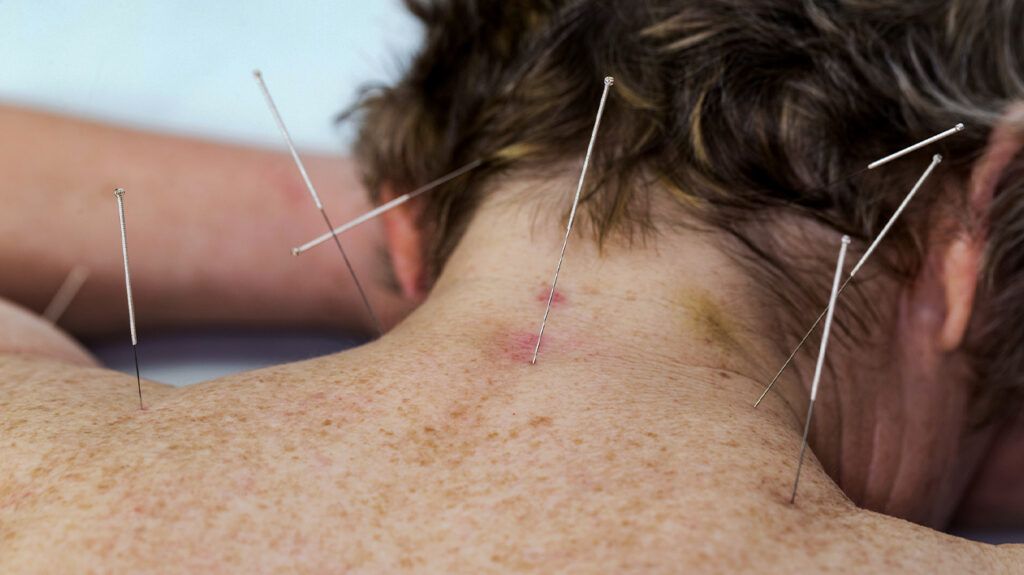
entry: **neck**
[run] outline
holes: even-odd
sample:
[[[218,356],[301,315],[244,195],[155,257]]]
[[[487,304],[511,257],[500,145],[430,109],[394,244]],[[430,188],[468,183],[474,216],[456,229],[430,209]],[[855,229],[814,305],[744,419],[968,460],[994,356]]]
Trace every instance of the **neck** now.
[[[423,305],[380,342],[417,360],[415,370],[458,381],[468,375],[508,375],[510,380],[534,382],[538,401],[550,401],[555,408],[564,409],[564,398],[580,393],[604,393],[604,403],[626,411],[643,403],[671,420],[679,415],[656,408],[666,397],[677,405],[716,402],[719,408],[700,413],[700,417],[754,417],[773,427],[757,432],[801,434],[810,382],[791,374],[757,411],[751,404],[785,356],[776,338],[775,318],[757,296],[759,289],[724,248],[728,240],[712,232],[676,231],[627,246],[611,241],[601,251],[577,227],[569,241],[536,366],[531,364],[565,228],[528,210],[490,201],[480,208]],[[879,431],[862,426],[865,417],[839,418],[834,402],[863,396],[856,381],[845,381],[856,393],[838,393],[845,382],[834,381],[823,397],[810,442],[819,460],[861,503],[880,496],[925,509],[904,515],[919,519],[935,504],[917,493],[896,497],[893,481],[872,482],[869,472],[878,474],[878,466],[868,464],[877,448],[867,438],[857,444],[865,449],[843,449],[832,437],[874,438]],[[897,461],[926,457],[913,449]],[[564,204],[544,213],[564,213]],[[637,413],[622,411],[617,415],[628,419]]]
[[[726,369],[745,374],[753,374],[751,362],[763,354],[756,337],[757,313],[750,304],[748,280],[718,248],[711,234],[653,238],[644,246],[607,246],[601,251],[577,229],[570,236],[536,367],[580,359],[605,367],[643,365],[650,369],[670,371],[681,366]],[[534,354],[563,238],[556,225],[546,226],[554,232],[539,232],[542,220],[534,221],[526,211],[486,207],[477,214],[424,305],[402,326],[402,330],[442,330],[450,345],[471,347],[498,361],[528,365]]]
[[[589,370],[643,370],[652,380],[670,381],[681,372],[716,369],[750,380],[750,393],[757,391],[753,380],[770,356],[761,341],[762,321],[752,300],[749,280],[719,248],[719,239],[710,233],[651,237],[642,245],[623,246],[610,241],[601,251],[576,228],[569,241],[536,366],[531,362],[551,288],[552,279],[564,237],[557,223],[535,217],[527,210],[491,203],[479,209],[425,303],[393,333],[405,340],[402,345],[440,347],[467,358],[478,358],[493,368],[545,370],[582,365]]]

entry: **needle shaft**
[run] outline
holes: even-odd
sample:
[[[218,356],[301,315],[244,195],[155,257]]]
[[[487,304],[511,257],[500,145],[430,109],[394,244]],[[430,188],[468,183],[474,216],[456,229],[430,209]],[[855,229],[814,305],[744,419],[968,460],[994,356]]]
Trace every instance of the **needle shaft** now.
[[[609,92],[615,80],[611,77],[606,77],[604,81],[605,86],[601,99],[593,130],[584,161],[575,195],[555,272],[531,363],[536,364],[545,329],[547,324],[555,293],[560,270],[563,263],[568,242],[573,226],[580,198],[600,126]]]
[[[932,173],[942,161],[942,155],[935,155],[930,165],[918,180],[880,232],[876,237],[851,271],[839,291],[840,295],[850,282],[862,268],[890,231],[895,223]],[[757,408],[777,382],[782,375],[792,362],[795,357],[825,316],[827,310],[823,310],[786,360],[755,403],[753,407]]]
[[[829,303],[825,320],[825,326],[811,388],[810,399],[800,453],[790,503],[795,502],[802,466],[807,445],[813,411],[818,391],[828,344],[839,288],[839,284],[847,251],[850,241],[849,236],[843,236],[834,276]]]
[[[124,201],[125,189],[117,188],[114,193],[117,201],[120,224],[122,253],[123,258],[131,338],[136,375],[140,410],[144,408],[141,386],[141,381],[137,348],[138,341],[137,337],[133,296],[130,275],[127,241]]]
[[[425,193],[433,190],[475,169],[484,163],[480,158],[411,192],[402,195],[348,222],[337,227],[298,247],[292,249],[293,255],[299,255],[326,242],[331,239],[332,235],[340,235],[397,207]]]
[[[81,265],[76,265],[66,278],[45,309],[42,316],[52,323],[56,324],[74,299],[90,275],[90,271],[88,267]]]
[[[949,137],[964,130],[966,126],[962,123],[958,123],[957,125],[950,129],[929,138],[869,164],[868,169],[873,170],[904,156],[939,141]]]
[[[295,147],[289,132],[271,95],[265,83],[261,72],[257,69],[253,74],[271,112],[296,166],[316,207],[320,212],[323,219],[349,273],[352,278],[363,304],[367,311],[378,333],[383,335],[383,327],[372,307],[365,291],[337,235],[318,194]]]

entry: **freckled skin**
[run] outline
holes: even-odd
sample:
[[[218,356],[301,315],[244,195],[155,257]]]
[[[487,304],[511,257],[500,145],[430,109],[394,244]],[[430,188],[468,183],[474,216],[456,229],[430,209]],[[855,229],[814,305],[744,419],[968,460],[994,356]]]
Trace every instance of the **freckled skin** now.
[[[134,377],[67,362],[68,342],[53,342],[32,354],[0,353],[0,573],[156,572],[443,573],[1001,573],[1012,573],[1024,558],[1015,549],[995,549],[855,508],[809,454],[796,505],[787,503],[801,430],[775,397],[756,411],[748,407],[759,383],[714,360],[728,354],[678,326],[694,320],[683,306],[622,307],[622,297],[605,298],[600,287],[564,307],[545,337],[545,353],[536,367],[521,360],[539,317],[531,288],[547,270],[495,282],[492,276],[510,267],[499,256],[472,261],[483,279],[475,283],[457,251],[447,269],[460,271],[464,287],[443,286],[397,329],[377,341],[342,354],[227,377],[178,390],[146,383],[147,411],[137,409]],[[603,286],[620,276],[635,286],[637,273],[591,277],[591,286]],[[471,227],[464,244],[484,247],[484,242]],[[706,364],[679,362],[679,348]],[[530,251],[512,241],[502,241],[514,255]]]
[[[866,558],[865,571],[916,569],[925,564],[898,551],[906,538],[926,529],[860,515],[810,460],[797,506],[788,506],[789,462],[797,447],[795,433],[763,433],[777,419],[772,410],[736,412],[754,387],[739,379],[708,372],[717,392],[692,395],[702,376],[694,372],[685,392],[653,392],[622,385],[624,374],[610,371],[574,381],[570,364],[552,369],[567,386],[556,392],[537,370],[495,371],[470,358],[468,372],[439,362],[430,366],[443,384],[424,394],[417,350],[396,361],[390,345],[376,345],[339,356],[260,371],[177,391],[147,384],[149,411],[131,407],[132,377],[25,358],[0,356],[0,407],[7,416],[0,425],[4,465],[0,481],[0,570],[68,572],[90,565],[113,571],[150,571],[172,565],[187,572],[261,571],[276,563],[304,573],[345,570],[469,573],[675,571],[777,572],[792,561],[843,568],[843,551],[871,539],[881,551]],[[977,557],[973,546],[950,538],[942,544],[968,559]],[[392,365],[385,371],[367,369],[391,357]]]

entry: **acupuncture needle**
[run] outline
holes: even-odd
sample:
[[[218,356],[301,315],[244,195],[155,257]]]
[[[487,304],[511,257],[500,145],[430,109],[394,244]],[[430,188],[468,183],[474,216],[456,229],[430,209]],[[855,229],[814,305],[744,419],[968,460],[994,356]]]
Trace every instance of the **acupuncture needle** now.
[[[931,137],[869,164],[868,169],[873,170],[920,149],[949,137],[964,130],[966,126],[962,123],[958,123],[957,125],[950,129]]]
[[[292,249],[293,255],[299,255],[330,240],[333,235],[338,236],[403,204],[423,194],[431,191],[479,167],[485,162],[481,159],[477,159],[408,193],[402,195],[340,226],[298,247]]]
[[[841,246],[834,275],[829,303],[827,309],[823,336],[821,342],[811,388],[809,404],[795,478],[790,503],[794,504],[806,449],[808,444],[808,437],[815,403],[818,391],[828,344],[839,288],[839,284],[850,240],[849,236],[843,235],[841,242]]]
[[[614,82],[614,78],[610,76],[604,79],[604,90],[600,102],[593,130],[585,157],[569,217],[568,223],[551,287],[531,363],[535,365],[537,361],[542,340],[547,324],[555,293],[560,270],[564,261],[567,245],[572,231],[577,210],[586,176],[610,90]]]
[[[67,276],[43,312],[42,316],[53,324],[57,324],[59,320],[68,308],[90,275],[90,269],[83,265],[76,265]]]
[[[954,127],[900,150],[881,159],[875,161],[863,168],[831,182],[823,186],[824,190],[839,184],[857,177],[865,173],[876,169],[914,152],[965,130],[965,124],[958,122]]]
[[[881,243],[909,204],[935,169],[942,161],[942,155],[934,155],[931,163],[907,195],[867,250],[861,257],[839,289],[839,293],[842,293]],[[791,363],[796,355],[825,316],[827,311],[822,311],[765,389],[753,406],[758,407]]]
[[[117,188],[114,192],[117,201],[120,224],[122,249],[130,327],[131,338],[137,382],[140,410],[144,409],[141,385],[141,381],[137,348],[137,337],[134,306],[129,267],[128,250],[127,246],[124,201],[125,189]]]
[[[295,147],[289,132],[267,87],[259,70],[254,70],[253,75],[259,86],[296,166],[316,207],[319,211],[339,252],[361,298],[363,303],[375,326],[379,335],[383,334],[383,327],[374,311],[350,261],[338,237],[315,188]]]

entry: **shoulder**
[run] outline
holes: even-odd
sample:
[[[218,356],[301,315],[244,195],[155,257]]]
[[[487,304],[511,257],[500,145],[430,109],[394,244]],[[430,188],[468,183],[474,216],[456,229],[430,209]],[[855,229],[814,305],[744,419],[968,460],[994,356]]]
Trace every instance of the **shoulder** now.
[[[271,559],[293,565],[359,565],[375,571],[523,572],[903,572],[1012,573],[1024,553],[972,543],[854,507],[812,460],[796,506],[788,503],[789,458],[799,440],[783,429],[771,430],[769,442],[736,432],[735,418],[723,418],[721,430],[701,419],[702,439],[688,426],[655,429],[653,420],[640,420],[602,434],[604,415],[570,417],[570,403],[542,410],[535,401],[468,401],[499,385],[488,381],[469,391],[450,385],[425,395],[422,380],[402,391],[398,377],[329,359],[283,366],[187,388],[170,397],[152,387],[153,408],[141,414],[134,400],[134,377],[37,358],[0,356],[0,407],[5,412],[0,437],[0,570],[65,560],[39,551],[57,540],[78,565],[152,567],[155,561],[184,567],[202,557],[217,564],[258,567]],[[705,456],[716,434],[736,438],[736,446]],[[679,422],[687,412],[684,403],[664,407]],[[173,531],[175,546],[163,545]]]
[[[86,429],[95,427],[105,421],[138,409],[135,378],[104,369],[74,340],[57,328],[29,311],[0,298],[0,414],[0,460],[6,463],[0,467],[0,489],[8,488],[20,469],[55,447],[73,442]],[[145,383],[145,392],[155,400],[170,391],[167,386]]]
[[[44,470],[39,467],[53,463],[52,458],[72,454],[85,438],[100,435],[117,419],[139,411],[135,378],[101,368],[80,366],[49,358],[28,355],[0,353],[0,461],[4,462],[0,467],[0,510],[4,510],[4,499],[13,497],[19,486],[28,487]],[[144,393],[148,401],[158,401],[170,391],[168,386],[144,382]]]
[[[94,367],[98,365],[85,349],[59,329],[32,312],[0,297],[0,354],[46,358],[65,363],[85,367]]]
[[[39,449],[42,438],[60,436],[70,439],[83,425],[93,425],[99,420],[120,415],[138,407],[135,378],[103,368],[82,346],[58,328],[27,310],[0,298],[0,412],[5,416],[0,422],[0,433],[6,441],[0,444],[0,457],[10,454],[10,450]],[[146,384],[146,392],[157,398],[168,392],[170,387],[157,384]]]

